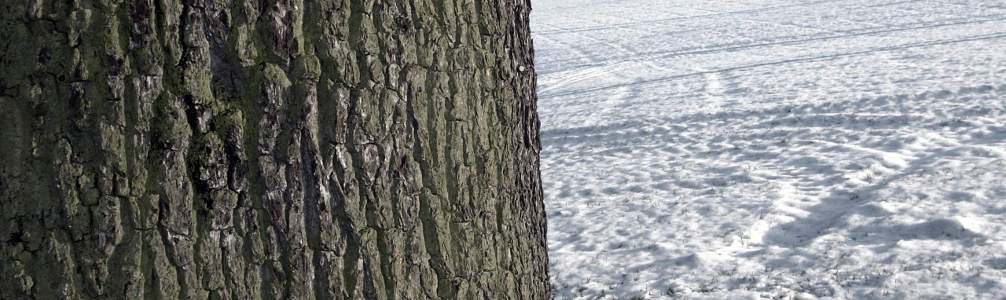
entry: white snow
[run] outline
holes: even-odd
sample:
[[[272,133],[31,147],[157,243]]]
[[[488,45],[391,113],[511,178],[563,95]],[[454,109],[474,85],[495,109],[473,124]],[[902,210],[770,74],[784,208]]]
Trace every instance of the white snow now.
[[[549,235],[550,270],[557,299],[629,298],[754,299],[766,297],[803,299],[922,298],[1006,298],[1006,3],[996,0],[921,1],[693,0],[535,0],[532,18],[542,135],[542,166]]]

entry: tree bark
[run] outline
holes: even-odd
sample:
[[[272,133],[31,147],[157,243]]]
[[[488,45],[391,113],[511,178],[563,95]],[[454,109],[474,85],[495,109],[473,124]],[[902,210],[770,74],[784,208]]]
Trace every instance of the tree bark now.
[[[13,0],[0,3],[1,38],[0,121],[0,299],[122,298],[139,299],[219,298],[234,299],[421,299],[550,299],[543,202],[538,168],[540,145],[527,0],[252,0]]]

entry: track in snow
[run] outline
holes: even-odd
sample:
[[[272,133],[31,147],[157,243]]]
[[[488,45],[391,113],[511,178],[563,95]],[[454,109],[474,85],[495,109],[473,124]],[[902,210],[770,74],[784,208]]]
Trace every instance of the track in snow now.
[[[632,297],[660,298],[799,297],[903,297],[1000,298],[1006,296],[1006,178],[1006,4],[996,1],[909,1],[881,3],[874,1],[677,1],[672,5],[658,0],[610,1],[551,0],[533,3],[532,22],[539,86],[539,112],[542,122],[542,168],[548,216],[551,270],[557,298]]]

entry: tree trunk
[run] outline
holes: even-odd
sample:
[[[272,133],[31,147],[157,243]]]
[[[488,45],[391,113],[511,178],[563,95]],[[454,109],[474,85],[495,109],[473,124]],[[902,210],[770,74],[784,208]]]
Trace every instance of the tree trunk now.
[[[539,142],[532,46],[528,30],[528,0],[252,0],[14,0],[1,3],[0,90],[0,206],[0,299],[112,298],[369,299],[457,298],[462,299],[549,299],[544,215],[538,167]]]

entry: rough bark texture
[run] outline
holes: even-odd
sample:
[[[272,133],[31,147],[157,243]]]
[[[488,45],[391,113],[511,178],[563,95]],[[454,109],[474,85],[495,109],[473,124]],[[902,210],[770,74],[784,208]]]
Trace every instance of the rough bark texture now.
[[[0,3],[0,105],[4,112],[0,122],[0,299],[113,298],[341,299],[350,298],[384,299],[455,298],[466,299],[549,298],[544,218],[538,169],[539,137],[527,0],[395,0],[13,0]]]

